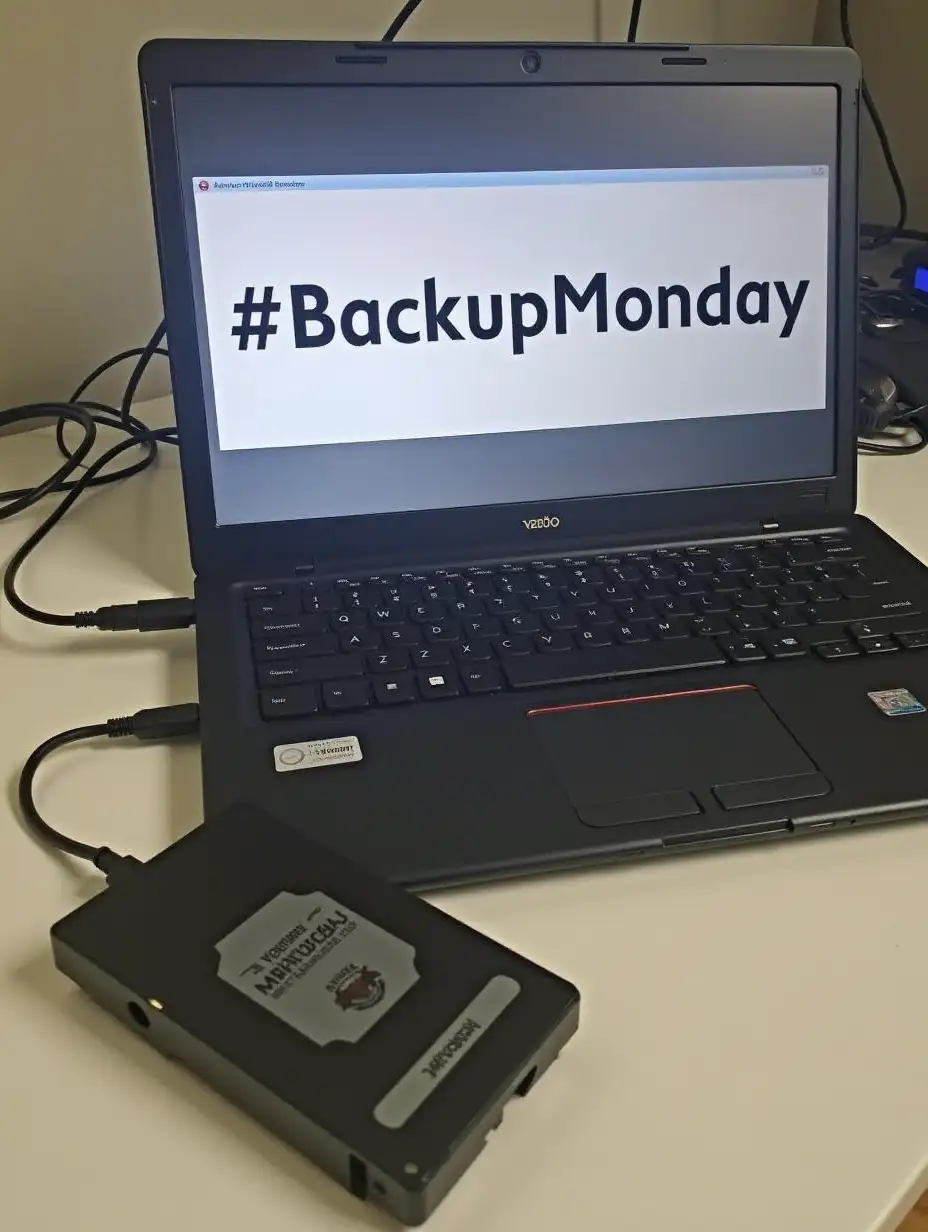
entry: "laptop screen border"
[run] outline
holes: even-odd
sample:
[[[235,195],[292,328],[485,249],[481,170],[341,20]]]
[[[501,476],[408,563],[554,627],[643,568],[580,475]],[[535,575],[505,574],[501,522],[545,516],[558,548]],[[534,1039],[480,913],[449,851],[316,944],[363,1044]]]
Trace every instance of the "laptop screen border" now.
[[[677,533],[729,529],[745,535],[772,523],[829,524],[851,515],[856,499],[855,410],[857,304],[857,157],[859,63],[854,53],[838,48],[611,46],[549,45],[533,45],[541,54],[543,70],[528,78],[520,66],[526,45],[273,43],[158,40],[141,49],[140,68],[161,269],[192,562],[198,575],[217,574],[231,578],[314,568],[430,562],[471,561],[566,553],[665,539]],[[172,101],[173,89],[188,85],[385,84],[508,84],[532,88],[539,80],[546,84],[693,84],[832,85],[837,94],[838,136],[835,183],[834,379],[837,433],[835,475],[823,478],[551,501],[540,505],[513,504],[282,522],[216,525],[206,415]]]

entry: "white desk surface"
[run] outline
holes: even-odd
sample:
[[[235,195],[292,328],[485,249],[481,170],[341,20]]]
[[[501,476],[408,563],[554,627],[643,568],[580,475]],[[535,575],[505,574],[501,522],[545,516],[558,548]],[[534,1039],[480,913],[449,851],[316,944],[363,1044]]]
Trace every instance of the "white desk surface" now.
[[[583,993],[581,1030],[527,1100],[510,1104],[502,1127],[429,1224],[438,1232],[582,1228],[636,1232],[869,1232],[893,1228],[928,1181],[928,823],[866,833],[446,892],[435,897],[445,909],[575,981]],[[166,1229],[293,1232],[389,1226],[251,1120],[97,1008],[52,968],[47,928],[98,886],[96,875],[38,848],[19,831],[13,801],[20,763],[40,740],[61,729],[196,695],[192,631],[150,636],[46,629],[24,623],[4,606],[0,618],[0,758],[8,791],[0,837],[0,1224],[14,1232],[162,1232]],[[166,448],[157,470],[85,498],[25,568],[21,586],[34,602],[67,611],[190,591],[176,455]],[[128,741],[63,751],[40,777],[38,797],[47,817],[76,835],[146,858],[199,820],[199,768],[196,747],[147,747]],[[862,466],[862,508],[928,560],[928,452],[908,459],[867,459]],[[0,489],[44,477],[54,454],[45,431],[0,441]],[[0,557],[6,559],[39,517],[35,510],[0,525]]]

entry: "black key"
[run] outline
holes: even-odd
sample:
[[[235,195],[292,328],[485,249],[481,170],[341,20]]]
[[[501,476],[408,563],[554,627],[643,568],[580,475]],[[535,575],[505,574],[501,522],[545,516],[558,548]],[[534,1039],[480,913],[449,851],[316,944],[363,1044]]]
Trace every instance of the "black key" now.
[[[755,589],[742,589],[735,594],[732,598],[735,606],[741,609],[760,609],[768,606],[768,596],[764,591]]]
[[[381,639],[379,633],[372,629],[356,629],[340,633],[339,640],[342,650],[346,652],[363,651],[375,651],[381,648]]]
[[[251,631],[253,640],[264,642],[311,634],[325,633],[328,628],[327,618],[323,615],[304,615],[286,619],[279,618],[251,617]]]
[[[261,599],[278,597],[282,595],[283,591],[281,587],[273,584],[254,584],[245,588],[244,593],[247,598],[257,598]]]
[[[452,647],[452,652],[454,656],[460,663],[481,662],[491,661],[493,657],[492,644],[488,639],[468,639],[460,642]]]
[[[706,577],[715,572],[717,562],[713,552],[708,548],[689,549],[686,558],[679,563],[678,568],[681,575]]]
[[[372,682],[374,698],[378,704],[389,705],[413,702],[418,700],[415,679],[410,673],[375,677]]]
[[[659,617],[673,617],[691,614],[693,610],[693,604],[695,600],[683,597],[668,597],[654,601],[654,607]]]
[[[553,587],[549,588],[539,588],[522,597],[525,601],[526,609],[533,611],[549,609],[559,606],[561,601],[559,588]]]
[[[578,614],[585,625],[613,625],[616,620],[616,609],[607,603],[599,603],[578,608]]]
[[[425,647],[414,648],[411,653],[412,662],[414,667],[426,668],[446,666],[450,664],[450,647],[445,645],[433,645]]]
[[[692,633],[689,620],[681,617],[673,617],[662,620],[652,621],[649,627],[651,634],[660,639],[673,639],[690,637]]]
[[[414,624],[426,624],[439,622],[447,618],[448,612],[446,603],[433,601],[410,606],[408,610],[409,618]]]
[[[576,631],[573,635],[578,646],[583,649],[602,647],[614,644],[615,639],[609,628],[604,626],[594,626],[581,631]]]
[[[828,582],[819,582],[808,587],[808,593],[809,601],[815,605],[837,601],[842,597],[840,591]]]
[[[259,703],[262,716],[267,719],[279,719],[311,715],[319,711],[319,689],[309,684],[279,689],[272,688],[260,690]]]
[[[326,709],[334,711],[341,711],[366,708],[370,703],[370,692],[367,680],[358,680],[350,679],[332,681],[323,685],[323,701]]]
[[[826,549],[826,555],[829,560],[854,561],[858,561],[864,559],[864,555],[854,543],[847,541],[840,543],[832,542],[827,544]]]
[[[256,665],[257,684],[262,688],[274,688],[305,683],[307,678],[304,668],[304,662],[284,662]]]
[[[485,603],[491,616],[500,617],[517,614],[525,610],[518,597],[514,596],[494,596],[486,599]],[[551,607],[557,606],[556,602],[552,602]]]
[[[342,592],[343,604],[346,608],[372,608],[383,599],[381,588],[368,585],[359,586]]]
[[[404,650],[387,650],[368,657],[368,664],[371,671],[378,674],[394,675],[405,670],[409,665],[409,653]]]
[[[752,561],[751,570],[771,568],[775,569],[785,563],[785,558],[781,549],[777,547],[766,548],[757,546],[750,554]]]
[[[900,648],[891,636],[864,636],[857,639],[858,646],[867,654],[876,654],[896,652]]]
[[[756,612],[739,612],[732,614],[729,618],[731,624],[737,633],[753,633],[767,630],[771,627],[764,616]]]
[[[731,605],[725,595],[708,593],[703,595],[696,596],[690,601],[694,612],[698,615],[713,615],[718,613],[727,612],[731,609]]]
[[[797,542],[785,544],[785,554],[787,562],[792,565],[809,565],[818,563],[825,558],[825,550],[821,545],[810,542]]]
[[[434,700],[459,696],[460,689],[456,675],[447,669],[442,668],[430,671],[420,671],[417,675],[419,687],[423,697],[428,700]]]
[[[296,596],[254,598],[247,601],[248,612],[253,618],[268,617],[291,618],[300,615],[300,606]]]
[[[578,629],[580,621],[577,609],[561,607],[542,613],[542,624],[549,629],[557,631]],[[610,607],[611,621],[615,621],[615,612]]]
[[[400,604],[385,605],[381,604],[373,606],[370,610],[370,619],[372,624],[376,626],[396,626],[406,622],[406,609]]]
[[[368,617],[366,611],[355,610],[353,611],[341,611],[330,616],[330,626],[336,632],[341,632],[352,629],[362,629],[368,627]]]
[[[611,679],[693,668],[725,665],[726,659],[710,640],[691,638],[636,646],[621,646],[507,659],[502,662],[503,671],[511,687],[519,689],[566,683]]]
[[[804,604],[807,599],[806,592],[795,585],[781,585],[768,592],[771,602],[778,607],[786,607]]]
[[[520,613],[520,614],[508,617],[503,620],[503,625],[508,633],[522,635],[541,631],[541,617],[536,613]]]
[[[634,603],[624,603],[617,605],[616,612],[618,620],[627,623],[633,621],[647,620],[653,617],[657,611],[651,602],[638,601]]]
[[[841,640],[819,643],[814,646],[815,653],[824,660],[831,661],[860,656],[860,650],[856,645],[848,641]]]
[[[735,664],[748,664],[764,661],[768,658],[766,652],[758,641],[748,638],[737,637],[733,638],[720,639],[718,644],[727,657]]]
[[[888,593],[884,599],[877,596],[872,599],[856,600],[842,600],[815,607],[812,612],[812,622],[817,624],[830,623],[848,625],[862,621],[871,624],[879,622],[885,627],[886,622],[921,614],[917,606],[909,600],[894,599]]]
[[[798,565],[789,567],[781,571],[781,576],[784,583],[790,585],[809,585],[814,583],[815,579],[814,571],[808,566],[800,566]]]
[[[588,564],[583,566],[568,570],[568,580],[566,584],[572,586],[576,584],[587,585],[599,585],[604,581],[605,571],[600,565]]]
[[[494,596],[496,592],[492,577],[488,575],[470,575],[459,583],[459,590],[467,597],[473,597],[480,598]]]
[[[462,669],[461,678],[466,692],[470,694],[483,694],[496,692],[504,688],[504,682],[497,667],[490,665],[476,665]]]
[[[838,587],[842,595],[848,599],[863,599],[870,598],[875,592],[875,586],[867,579],[856,577],[852,577],[839,583]]]
[[[620,644],[627,645],[651,641],[652,639],[648,621],[624,621],[615,626],[612,631],[616,639]]]
[[[915,650],[924,648],[928,648],[928,630],[916,630],[914,631],[896,633],[895,637],[902,647],[909,650]]]
[[[550,632],[537,633],[534,637],[535,646],[542,653],[558,653],[574,651],[575,644],[569,633],[565,632],[549,631]]]
[[[801,607],[782,607],[771,609],[767,614],[767,618],[775,628],[790,628],[805,627],[809,623],[807,613],[808,609]]]
[[[817,567],[816,571],[818,576],[827,581],[839,581],[847,578],[847,572],[843,564],[827,562]]]
[[[498,575],[496,583],[498,591],[502,594],[526,594],[533,589],[532,583],[533,577],[526,571],[520,572],[508,572]]]
[[[705,592],[709,587],[709,579],[703,576],[688,577],[684,576],[668,582],[667,587],[670,594],[689,597]]]
[[[523,635],[508,636],[494,642],[494,647],[499,657],[518,656],[532,654],[534,647],[530,637]]]
[[[719,615],[697,617],[691,621],[691,626],[694,633],[701,636],[725,636],[730,633],[731,627],[728,621]]]
[[[646,582],[641,583],[637,589],[642,598],[649,600],[663,598],[669,596],[668,583],[662,582]]]
[[[629,563],[609,570],[609,575],[613,576],[617,582],[628,584],[638,582],[642,580],[642,574],[640,568],[633,564]]]
[[[804,657],[807,653],[807,649],[796,637],[789,635],[767,634],[761,636],[758,640],[763,647],[774,660],[784,660]]]
[[[706,579],[706,586],[707,590],[714,593],[731,595],[741,590],[744,585],[745,579],[744,572],[720,571]]]
[[[677,577],[674,562],[663,558],[656,558],[641,567],[642,577],[649,581],[658,581]]]
[[[565,604],[576,606],[595,604],[598,599],[597,589],[591,585],[576,585],[561,588],[561,599]]]
[[[439,643],[453,641],[459,637],[459,627],[454,623],[447,620],[423,626],[426,641],[430,643]]]
[[[631,584],[609,581],[596,588],[599,597],[604,601],[614,604],[637,600],[637,593]]]
[[[463,635],[469,637],[494,638],[502,635],[502,625],[499,619],[485,617],[480,619],[465,620],[463,624]]]
[[[265,643],[255,644],[253,652],[255,661],[261,663],[282,660],[299,659],[310,655],[312,639],[306,638],[277,639]]]
[[[449,601],[447,605],[451,616],[455,619],[462,620],[478,620],[486,617],[486,608],[482,600],[478,598],[467,598]]]
[[[338,654],[305,659],[300,664],[304,683],[334,680],[364,675],[364,664],[361,654]]]
[[[422,638],[420,629],[412,625],[402,625],[385,629],[381,632],[384,644],[389,648],[416,646],[421,643]]]
[[[341,596],[333,590],[312,590],[304,589],[302,597],[302,606],[304,611],[310,613],[325,612],[329,613],[339,611],[342,607]]]

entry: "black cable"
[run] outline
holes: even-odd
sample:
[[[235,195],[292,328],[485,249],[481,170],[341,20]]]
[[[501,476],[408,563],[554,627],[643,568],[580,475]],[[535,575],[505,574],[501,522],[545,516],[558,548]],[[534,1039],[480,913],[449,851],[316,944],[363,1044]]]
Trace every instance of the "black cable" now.
[[[18,797],[23,820],[30,833],[40,842],[64,853],[90,862],[110,876],[122,867],[139,864],[134,858],[121,856],[104,846],[94,846],[71,838],[52,827],[42,816],[35,802],[34,791],[35,778],[40,766],[50,754],[71,744],[100,737],[117,738],[132,736],[139,740],[161,740],[195,735],[199,729],[199,710],[196,703],[141,710],[130,716],[110,719],[104,722],[66,730],[47,739],[29,755],[19,776]]]
[[[884,160],[896,193],[898,204],[897,222],[889,228],[882,228],[876,233],[868,236],[869,242],[863,246],[870,248],[885,245],[898,238],[905,229],[908,216],[908,202],[904,184],[893,154],[888,135],[865,80],[862,79],[861,92],[864,104],[875,130]],[[852,34],[849,12],[849,0],[841,0],[839,10],[842,38],[848,48],[856,50]]]
[[[643,0],[633,0],[630,15],[626,41],[634,44],[637,40],[638,27],[639,25]]]
[[[895,421],[895,426],[902,427],[915,434],[917,440],[906,444],[892,444],[888,442],[893,438],[900,439],[896,434],[888,431],[873,437],[859,437],[857,441],[858,453],[888,456],[904,456],[920,452],[928,446],[928,438],[920,425]],[[906,414],[916,414],[916,410]]]
[[[381,41],[386,42],[393,42],[402,29],[421,4],[423,0],[408,0],[391,23]]]
[[[115,630],[156,630],[187,627],[194,622],[193,602],[188,599],[155,600],[66,614],[46,612],[27,603],[16,591],[16,578],[26,558],[62,518],[85,490],[135,476],[154,462],[159,443],[177,444],[176,427],[153,430],[130,411],[142,378],[153,357],[168,355],[162,345],[166,326],[162,320],[144,347],[128,349],[100,364],[80,384],[66,403],[39,403],[0,412],[0,426],[55,418],[57,444],[64,461],[53,474],[35,486],[0,493],[0,520],[27,509],[49,494],[64,494],[61,502],[11,557],[4,574],[3,591],[10,605],[24,617],[48,625]],[[83,398],[87,390],[102,374],[128,359],[136,359],[118,408]],[[125,435],[88,466],[84,463],[95,443],[98,426],[116,430]],[[109,471],[109,465],[129,449],[141,448],[142,456],[135,461]],[[78,423],[84,432],[79,442],[72,447],[65,436],[68,423]],[[78,469],[84,472],[77,478],[72,478]]]

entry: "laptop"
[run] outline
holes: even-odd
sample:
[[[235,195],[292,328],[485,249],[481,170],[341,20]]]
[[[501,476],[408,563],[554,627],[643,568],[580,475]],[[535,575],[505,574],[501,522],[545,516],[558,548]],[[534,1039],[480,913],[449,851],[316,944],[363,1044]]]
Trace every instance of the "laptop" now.
[[[855,509],[855,382],[859,64],[849,50],[762,47],[442,45],[157,41],[141,51],[141,76],[196,598],[205,818],[249,801],[413,888],[819,833],[921,815],[928,806],[928,572]]]

